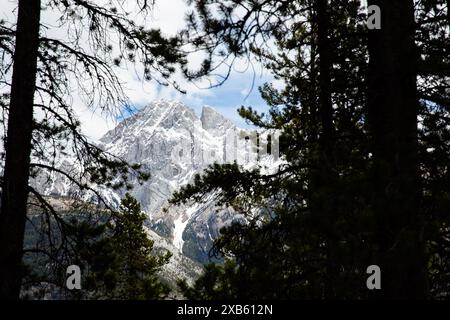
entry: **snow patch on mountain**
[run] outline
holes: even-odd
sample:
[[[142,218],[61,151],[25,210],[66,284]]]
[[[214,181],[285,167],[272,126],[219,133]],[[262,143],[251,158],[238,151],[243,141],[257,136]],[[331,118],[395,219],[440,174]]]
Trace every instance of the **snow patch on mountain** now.
[[[173,240],[173,244],[181,253],[182,251],[184,242],[183,237],[183,233],[191,217],[197,210],[199,206],[199,204],[194,204],[193,206],[186,209],[185,213],[179,216],[174,222],[175,227],[174,228],[173,235],[174,233]]]

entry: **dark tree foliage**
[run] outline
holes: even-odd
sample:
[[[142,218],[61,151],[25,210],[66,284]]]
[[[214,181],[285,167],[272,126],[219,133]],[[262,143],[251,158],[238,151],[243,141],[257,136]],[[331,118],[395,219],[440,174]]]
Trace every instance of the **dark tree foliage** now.
[[[424,217],[423,239],[427,241],[428,283],[429,292],[431,297],[448,298],[450,287],[449,225],[450,191],[449,161],[450,157],[449,133],[450,109],[450,28],[450,1],[422,1],[415,4],[416,28],[416,44],[418,48],[419,60],[417,64],[418,79],[417,84],[418,95],[420,99],[418,129],[418,151],[420,179],[420,186],[423,191],[421,195],[422,199],[420,210]]]
[[[39,179],[61,176],[80,191],[74,195],[84,199],[89,198],[104,209],[109,205],[102,196],[99,186],[124,189],[132,188],[127,178],[134,175],[136,181],[148,180],[148,174],[142,171],[138,164],[129,164],[101,150],[80,132],[80,124],[73,107],[74,96],[82,97],[87,107],[93,110],[101,110],[104,115],[115,117],[129,104],[121,83],[116,74],[115,66],[135,67],[142,72],[141,77],[146,80],[154,80],[163,85],[178,85],[169,79],[178,66],[184,66],[186,62],[179,38],[165,38],[159,30],[145,28],[135,21],[145,18],[151,10],[153,1],[138,0],[134,3],[139,9],[139,17],[130,15],[125,8],[126,1],[112,0],[101,6],[90,0],[38,1],[18,1],[18,21],[0,21],[0,57],[1,61],[0,82],[5,93],[1,95],[2,119],[5,129],[5,164],[3,168],[2,209],[0,216],[0,294],[2,298],[15,299],[19,297],[22,274],[23,235],[25,226],[27,207],[32,211],[41,211],[50,231],[45,233],[50,244],[53,232],[64,232],[67,228],[50,201],[29,185],[29,177]],[[41,10],[51,11],[57,20],[47,25],[39,19]],[[66,156],[74,159],[74,167],[60,166]],[[55,36],[55,29],[68,34],[62,38]],[[55,221],[60,227],[50,228],[51,220]],[[68,247],[63,245],[51,251],[58,251]],[[67,237],[61,234],[63,241]],[[35,248],[24,248],[29,251]]]
[[[387,298],[425,298],[427,294],[425,243],[422,236],[426,218],[420,208],[421,198],[418,165],[418,131],[417,124],[419,105],[419,99],[417,91],[417,75],[418,49],[415,43],[414,20],[414,2],[410,0],[396,3],[387,1],[369,1],[369,4],[378,5],[383,13],[381,19],[381,30],[369,30],[369,57],[367,119],[370,137],[370,148],[373,153],[373,159],[370,177],[372,181],[370,207],[375,218],[375,240],[378,247],[374,256],[384,273],[384,289],[381,295]]]
[[[448,180],[449,149],[448,128],[449,63],[448,2],[442,1],[376,2],[382,8],[382,30],[367,31],[367,17],[358,1],[192,1],[196,9],[190,17],[189,39],[209,52],[211,69],[223,61],[232,62],[237,56],[260,60],[285,87],[279,91],[269,83],[260,88],[262,96],[272,108],[266,116],[243,106],[239,113],[248,121],[262,128],[281,130],[280,146],[285,162],[276,173],[263,175],[256,168],[249,172],[235,164],[213,165],[174,197],[173,202],[201,201],[204,194],[217,190],[219,199],[247,216],[248,223],[224,227],[211,252],[225,257],[225,265],[209,266],[193,287],[180,284],[186,295],[192,299],[255,298],[407,298],[442,297],[448,295],[448,221],[450,184]],[[366,268],[373,264],[382,265],[382,287],[387,289],[374,294],[366,288]],[[373,80],[374,75],[384,77],[381,82]],[[389,91],[393,100],[387,99]]]
[[[143,228],[146,215],[141,211],[139,203],[128,192],[121,203],[121,211],[113,216],[113,231],[110,244],[117,257],[116,266],[118,281],[116,290],[110,293],[110,297],[125,299],[155,299],[165,297],[169,292],[169,288],[158,279],[157,272],[167,263],[171,256],[169,252],[163,255],[152,255],[153,245],[153,241],[148,238],[148,235]]]
[[[141,211],[140,204],[128,192],[121,201],[120,210],[113,213],[111,218],[106,212],[95,212],[85,213],[93,208],[79,207],[76,215],[74,211],[76,206],[72,204],[68,207],[71,211],[64,214],[65,224],[64,234],[66,241],[59,238],[51,245],[43,239],[27,237],[39,235],[30,228],[30,232],[26,235],[26,239],[36,247],[51,248],[60,245],[68,246],[52,261],[45,255],[49,250],[34,250],[25,256],[30,265],[34,266],[25,278],[26,282],[24,298],[89,299],[104,299],[137,300],[160,299],[166,297],[170,291],[169,287],[160,280],[159,271],[169,260],[171,256],[170,252],[163,254],[156,253],[153,248],[153,241],[149,239],[144,226],[146,215]],[[82,273],[81,290],[68,290],[65,285],[67,276],[65,268],[69,265],[79,265]],[[35,266],[42,266],[45,262],[50,271]],[[55,228],[59,225],[54,221],[51,227]],[[34,225],[39,224],[39,219],[34,219]]]

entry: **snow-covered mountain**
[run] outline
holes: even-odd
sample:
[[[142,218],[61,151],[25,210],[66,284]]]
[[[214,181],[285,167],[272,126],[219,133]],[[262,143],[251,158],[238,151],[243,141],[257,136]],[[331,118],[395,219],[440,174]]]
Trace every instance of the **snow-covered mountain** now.
[[[101,148],[131,163],[140,163],[143,169],[151,173],[151,178],[141,185],[132,182],[134,187],[131,193],[140,202],[143,209],[149,216],[147,226],[159,236],[164,238],[183,255],[201,263],[209,262],[208,253],[213,241],[218,235],[221,228],[235,219],[243,219],[229,208],[218,208],[212,194],[206,197],[202,203],[197,203],[190,206],[168,207],[168,200],[176,190],[192,181],[195,174],[200,173],[209,165],[215,162],[222,163],[235,161],[245,167],[260,165],[266,166],[266,170],[275,170],[280,161],[271,157],[259,157],[257,162],[255,131],[240,129],[212,108],[204,106],[199,118],[192,109],[180,102],[160,100],[152,103],[118,124],[117,127],[105,134],[98,143]],[[63,181],[53,179],[50,186],[46,186],[45,193],[65,195],[70,192]],[[126,191],[114,191],[102,189],[100,191],[116,206]],[[260,146],[264,144],[264,139],[260,138]],[[63,164],[69,166],[67,159]]]
[[[201,120],[197,117],[193,110],[178,102],[157,101],[144,108],[134,115],[122,122],[100,139],[100,147],[105,150],[131,163],[140,163],[143,169],[151,173],[152,177],[149,181],[141,186],[134,185],[133,195],[141,202],[142,208],[152,216],[156,214],[175,190],[189,182],[195,173],[199,172],[209,164],[215,161],[221,161],[222,155],[223,137],[228,130],[236,130],[232,124],[211,108],[204,107]]]
[[[241,219],[238,215],[233,214],[230,209],[216,207],[213,194],[204,203],[191,206],[172,207],[164,211],[173,192],[190,182],[196,173],[200,173],[210,164],[215,162],[222,163],[233,160],[236,155],[243,157],[245,146],[245,137],[239,138],[239,145],[236,140],[243,131],[237,128],[227,119],[210,107],[203,107],[201,117],[197,116],[193,110],[180,102],[160,100],[152,103],[121,123],[114,129],[108,132],[100,141],[101,148],[129,162],[140,163],[143,169],[151,173],[151,178],[142,185],[136,184],[132,192],[149,216],[149,227],[159,235],[172,240],[174,246],[189,257],[200,262],[207,262],[209,249],[220,228],[234,219]],[[245,158],[240,160],[245,165]]]

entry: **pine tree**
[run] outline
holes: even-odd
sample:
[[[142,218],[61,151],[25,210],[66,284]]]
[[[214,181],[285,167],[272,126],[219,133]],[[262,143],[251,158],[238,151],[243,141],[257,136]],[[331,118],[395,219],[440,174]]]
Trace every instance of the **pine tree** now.
[[[367,298],[371,297],[398,298],[423,298],[428,296],[427,276],[431,274],[433,297],[445,296],[445,281],[448,277],[448,181],[448,136],[442,129],[449,124],[448,91],[448,2],[442,1],[404,2],[382,1],[371,3],[382,6],[382,30],[366,30],[367,17],[360,7],[360,1],[300,1],[230,2],[216,6],[210,1],[195,1],[198,13],[191,16],[191,36],[210,53],[211,58],[257,57],[278,79],[284,80],[285,86],[281,91],[268,84],[259,89],[271,108],[267,115],[255,113],[251,108],[241,108],[240,113],[245,119],[262,128],[282,130],[280,148],[286,161],[275,174],[263,175],[257,170],[245,170],[236,165],[212,166],[174,197],[173,202],[199,201],[208,192],[218,192],[220,201],[247,215],[249,222],[243,225],[236,224],[223,228],[211,251],[233,261],[233,266],[210,266],[192,288],[181,285],[190,298]],[[385,290],[375,295],[365,287],[366,267],[378,263],[389,275],[383,273]],[[272,39],[277,47],[266,47],[267,39]],[[255,217],[255,209],[261,213]]]
[[[6,155],[1,198],[0,227],[0,299],[19,297],[22,268],[21,264],[23,243],[23,237],[25,226],[31,146],[33,106],[37,68],[37,56],[39,44],[40,12],[41,0],[36,0],[24,1],[19,2],[16,36],[16,47],[14,53],[15,66],[13,71],[9,109],[8,132],[8,139],[5,147]]]
[[[40,257],[36,256],[28,262],[32,267],[26,279],[29,283],[25,290],[30,298],[42,298],[47,295],[60,299],[105,299],[138,300],[161,299],[167,297],[171,290],[160,276],[161,269],[170,260],[171,252],[163,253],[154,251],[153,243],[145,229],[144,224],[147,216],[141,211],[140,204],[128,192],[121,201],[120,210],[111,214],[107,212],[96,213],[90,216],[85,213],[67,213],[63,216],[66,221],[65,228],[63,233],[67,240],[63,242],[59,240],[54,246],[69,244],[68,248],[60,252],[56,259],[50,260],[46,256]],[[81,290],[68,290],[66,286],[66,268],[70,265],[76,265],[80,267],[82,276],[81,285]],[[38,271],[36,267],[37,264],[50,266],[50,270],[42,269]],[[86,217],[98,217],[91,220]],[[40,247],[46,248],[47,243]],[[52,285],[43,286],[43,283]],[[53,227],[58,226],[53,222]],[[33,296],[35,292],[39,293]]]
[[[186,62],[183,52],[179,49],[181,44],[178,38],[165,38],[159,30],[146,28],[136,23],[125,11],[122,0],[109,1],[104,7],[88,0],[47,1],[32,0],[20,0],[18,4],[17,24],[13,21],[0,21],[1,79],[2,84],[11,85],[11,94],[2,97],[3,121],[8,126],[5,148],[5,162],[2,185],[2,204],[0,216],[0,299],[19,299],[22,274],[23,239],[27,210],[27,200],[31,194],[35,202],[31,205],[40,207],[49,225],[52,217],[60,226],[59,230],[64,230],[64,222],[48,200],[27,184],[30,176],[35,177],[40,174],[57,175],[64,177],[83,194],[88,194],[99,206],[108,207],[108,204],[93,184],[119,189],[131,188],[128,177],[133,176],[137,182],[147,179],[148,174],[140,170],[139,164],[133,165],[104,152],[81,133],[80,125],[73,108],[73,94],[77,92],[85,98],[86,107],[100,110],[113,117],[130,105],[114,67],[127,64],[143,66],[142,79],[154,80],[163,85],[176,85],[170,78],[177,66],[184,66]],[[43,31],[44,22],[40,21],[40,12],[45,9],[59,16],[57,28],[68,31],[65,39],[47,37]],[[72,154],[82,172],[56,166],[59,160],[68,154]],[[152,8],[152,2],[138,0],[137,4],[144,18]],[[45,25],[47,29],[55,26]]]
[[[369,30],[369,53],[370,57],[368,87],[368,120],[372,141],[371,150],[373,150],[373,191],[372,206],[377,224],[377,242],[380,247],[380,256],[376,258],[386,279],[382,296],[389,298],[424,298],[426,294],[426,270],[425,245],[420,235],[424,220],[420,210],[420,193],[418,163],[418,139],[417,124],[419,104],[416,81],[417,73],[418,52],[415,44],[414,21],[414,1],[395,2],[389,1],[369,1],[369,4],[379,5],[382,13],[381,30]]]
[[[365,196],[364,172],[367,167],[367,147],[362,119],[365,100],[366,43],[358,36],[365,30],[357,2],[335,2],[328,6],[327,2],[313,1],[284,2],[272,1],[260,6],[254,3],[245,5],[245,21],[231,23],[230,11],[240,7],[236,2],[227,9],[221,6],[222,20],[215,20],[218,16],[201,7],[201,19],[205,20],[202,39],[223,39],[236,55],[255,54],[278,79],[285,81],[285,88],[277,91],[269,84],[260,89],[263,97],[271,107],[268,117],[256,114],[251,108],[240,108],[241,115],[256,125],[268,129],[282,130],[280,148],[287,163],[272,175],[261,175],[258,170],[246,171],[236,165],[213,166],[180,193],[175,195],[174,202],[183,201],[190,197],[198,202],[206,192],[219,191],[220,199],[248,217],[249,223],[245,225],[233,225],[222,230],[220,238],[215,242],[214,253],[233,259],[237,264],[234,274],[227,272],[217,278],[219,288],[230,288],[234,298],[302,298],[359,297],[365,294],[364,287],[356,282],[364,276],[363,271],[368,259],[361,244],[368,237],[364,225],[371,222],[363,214],[362,200]],[[258,43],[259,36],[273,37],[277,50]],[[202,283],[205,291],[223,294],[205,286],[213,281],[202,282],[203,278],[198,283]],[[241,42],[240,50],[233,51],[232,44]],[[245,30],[256,31],[257,35],[247,34]],[[256,217],[251,213],[259,209],[260,215]],[[209,7],[199,0],[198,6]],[[208,28],[218,27],[214,34]],[[212,275],[207,271],[205,279]],[[260,25],[270,20],[270,24]]]
[[[141,211],[140,204],[131,195],[127,193],[121,203],[121,211],[113,217],[113,232],[110,241],[114,251],[117,257],[116,266],[118,274],[118,282],[111,296],[115,298],[128,299],[157,299],[166,296],[169,292],[169,288],[159,280],[157,273],[161,267],[167,263],[172,254],[168,253],[161,255],[154,255],[153,251],[153,241],[148,238],[148,235],[143,228],[146,215]]]

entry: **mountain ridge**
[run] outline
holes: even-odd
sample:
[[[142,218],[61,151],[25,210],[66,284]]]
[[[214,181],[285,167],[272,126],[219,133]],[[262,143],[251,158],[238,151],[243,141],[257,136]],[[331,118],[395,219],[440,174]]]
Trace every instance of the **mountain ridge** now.
[[[151,173],[150,180],[140,184],[133,180],[129,182],[135,187],[130,192],[141,204],[142,209],[149,216],[145,225],[159,236],[165,239],[182,254],[199,263],[210,263],[209,251],[213,241],[219,234],[220,229],[233,221],[242,221],[243,217],[229,208],[217,206],[213,195],[209,195],[204,202],[190,205],[168,206],[168,201],[174,192],[191,181],[196,174],[201,174],[206,167],[215,162],[220,163],[235,161],[248,168],[258,164],[254,155],[256,143],[247,137],[254,131],[236,127],[231,121],[209,106],[204,106],[199,117],[193,110],[180,101],[157,100],[152,102],[134,114],[120,122],[116,127],[108,131],[96,144],[105,151],[131,163],[140,163],[143,170]],[[51,179],[51,185],[44,188],[45,193],[66,195],[70,193],[70,188],[63,178]],[[120,198],[129,190],[124,189],[115,191],[98,186],[102,194],[114,208],[119,206]],[[267,161],[269,170],[276,168],[277,161]],[[64,165],[70,166],[70,161],[65,159]],[[170,208],[166,212],[163,208]]]

